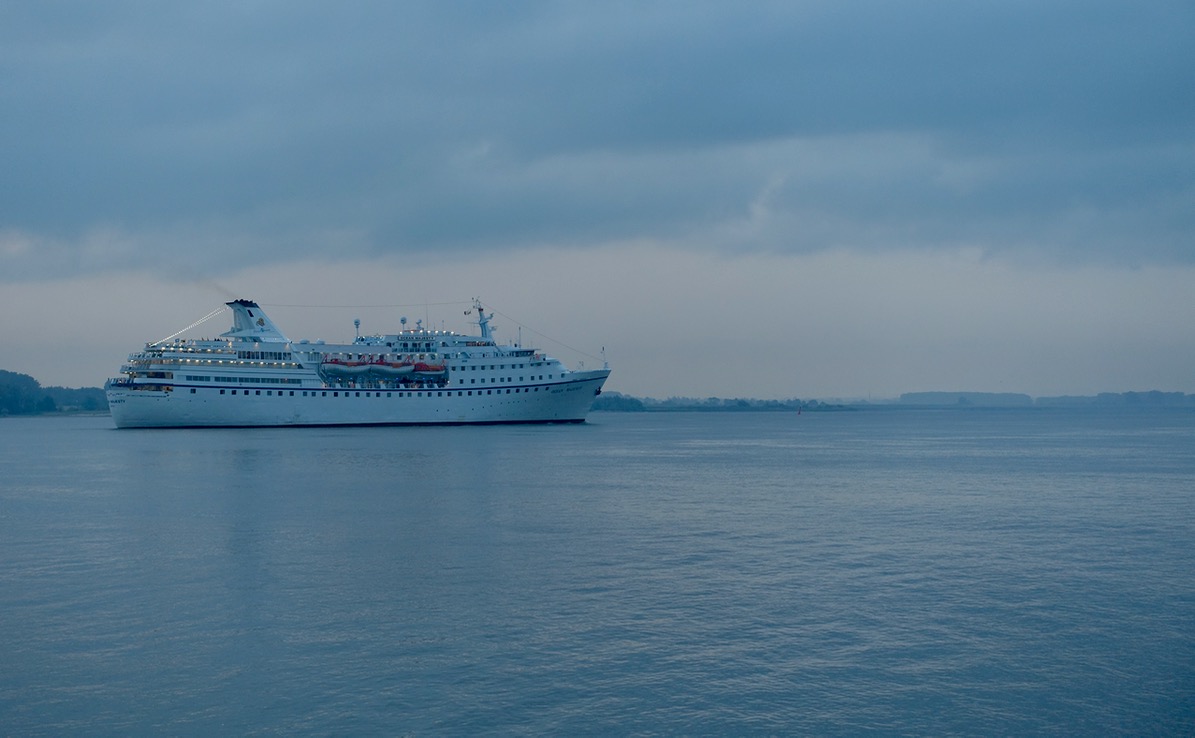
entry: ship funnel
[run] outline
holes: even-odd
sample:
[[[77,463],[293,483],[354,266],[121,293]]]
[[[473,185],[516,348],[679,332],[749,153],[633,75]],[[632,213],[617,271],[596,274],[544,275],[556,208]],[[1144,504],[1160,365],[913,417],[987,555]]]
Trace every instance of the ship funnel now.
[[[256,302],[241,299],[226,303],[233,313],[233,326],[231,330],[222,334],[222,337],[247,339],[263,342],[273,342],[286,343],[290,341],[280,332]]]

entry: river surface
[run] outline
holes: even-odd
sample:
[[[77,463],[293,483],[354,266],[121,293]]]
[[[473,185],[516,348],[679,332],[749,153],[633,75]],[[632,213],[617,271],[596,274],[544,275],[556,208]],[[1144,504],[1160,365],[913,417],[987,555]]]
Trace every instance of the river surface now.
[[[5,418],[0,420],[0,731],[5,735],[583,734],[1012,735],[1195,734],[1195,412],[1011,409],[808,413],[594,413],[585,425],[559,426],[117,431],[107,417]]]

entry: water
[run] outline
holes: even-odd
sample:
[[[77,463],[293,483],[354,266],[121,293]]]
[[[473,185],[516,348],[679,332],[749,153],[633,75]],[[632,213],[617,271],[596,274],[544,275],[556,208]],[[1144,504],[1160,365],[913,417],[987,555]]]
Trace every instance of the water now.
[[[0,734],[417,734],[1195,734],[1195,415],[1189,411],[1115,412],[1022,409],[994,411],[884,411],[789,414],[595,414],[586,425],[443,428],[115,431],[106,417],[0,419]]]

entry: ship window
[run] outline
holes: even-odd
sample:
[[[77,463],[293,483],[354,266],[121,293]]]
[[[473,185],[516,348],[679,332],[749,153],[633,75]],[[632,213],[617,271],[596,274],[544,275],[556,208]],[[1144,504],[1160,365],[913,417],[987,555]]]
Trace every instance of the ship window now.
[[[361,393],[359,391],[355,393],[357,398],[361,396]]]
[[[221,389],[220,392],[221,395],[223,395],[225,394],[225,390],[223,389]]]
[[[195,388],[191,388],[190,391],[191,394],[195,394],[196,392]]]
[[[334,392],[333,395],[334,397],[338,397],[339,395],[339,393],[338,392]],[[326,393],[325,394],[326,396]]]
[[[268,390],[267,391],[267,396],[272,396],[272,391]]]
[[[487,395],[492,395],[492,390],[487,390]]]
[[[255,390],[255,394],[258,395],[260,395],[260,390]]]
[[[294,391],[289,391],[289,396],[294,396]],[[305,392],[304,394],[306,394]]]

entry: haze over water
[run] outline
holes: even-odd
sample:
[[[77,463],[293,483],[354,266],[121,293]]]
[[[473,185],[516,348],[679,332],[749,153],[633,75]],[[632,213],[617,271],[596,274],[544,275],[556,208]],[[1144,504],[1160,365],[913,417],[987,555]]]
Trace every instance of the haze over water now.
[[[114,431],[105,416],[0,420],[0,603],[5,635],[0,651],[0,727],[5,734],[510,733],[860,734],[1190,734],[1195,727],[1195,504],[1195,415],[1185,410],[1146,412],[1022,409],[993,411],[882,411],[834,413],[596,414],[584,426],[236,430]]]

